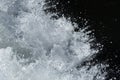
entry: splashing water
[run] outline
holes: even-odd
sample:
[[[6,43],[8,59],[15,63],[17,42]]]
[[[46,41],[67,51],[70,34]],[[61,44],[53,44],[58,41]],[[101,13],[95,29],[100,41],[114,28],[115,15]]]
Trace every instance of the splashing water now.
[[[105,74],[102,74],[100,70],[97,65],[93,66],[90,70],[87,70],[88,66],[85,66],[79,69],[80,70],[76,69],[76,66],[80,64],[84,59],[98,52],[98,50],[92,49],[91,48],[90,43],[91,39],[90,39],[88,34],[84,32],[84,29],[79,32],[74,32],[74,27],[77,27],[77,23],[76,25],[72,25],[70,21],[67,20],[63,17],[56,20],[52,20],[50,19],[51,15],[46,15],[43,10],[44,0],[0,0],[0,80],[95,80],[93,79],[100,80],[104,80],[105,78]]]

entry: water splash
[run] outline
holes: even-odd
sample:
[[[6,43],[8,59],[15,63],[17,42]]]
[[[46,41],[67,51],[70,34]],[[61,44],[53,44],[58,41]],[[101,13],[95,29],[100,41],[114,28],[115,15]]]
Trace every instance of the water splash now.
[[[100,80],[104,80],[105,78],[106,73],[102,74],[101,69],[105,65],[100,65],[103,66],[99,68],[98,64],[94,66],[89,70],[88,71],[88,66],[81,67],[79,70],[75,67],[78,65],[85,59],[90,56],[98,52],[98,50],[92,49],[91,48],[91,43],[90,43],[92,40],[86,31],[85,33],[85,29],[81,29],[80,32],[74,32],[74,28],[77,27],[77,24],[74,25],[63,17],[56,20],[50,20],[51,16],[50,14],[46,15],[43,9],[44,1],[45,0],[15,0],[7,1],[0,0],[1,7],[0,10],[0,80],[95,80],[93,79]]]

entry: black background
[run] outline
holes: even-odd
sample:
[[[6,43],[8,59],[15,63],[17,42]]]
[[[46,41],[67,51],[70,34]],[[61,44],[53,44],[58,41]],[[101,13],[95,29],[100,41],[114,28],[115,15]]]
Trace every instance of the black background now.
[[[120,24],[120,1],[118,0],[48,0],[52,3],[47,2],[49,1],[47,0],[45,1],[49,4],[48,5],[52,5],[56,4],[57,5],[56,8],[52,8],[52,7],[45,11],[48,11],[57,12],[59,16],[61,16],[63,15],[67,17],[71,17],[71,19],[73,22],[77,22],[81,27],[81,28],[86,26],[84,26],[85,20],[84,22],[85,18],[88,22],[87,26],[88,25],[90,25],[89,31],[90,30],[92,30],[95,35],[97,41],[104,45],[103,50],[98,53],[101,53],[97,55],[93,60],[99,60],[95,63],[108,63],[110,65],[107,69],[108,75],[106,80],[108,80],[112,78],[112,80],[120,80],[120,61],[120,28],[119,30]],[[59,2],[59,4],[56,3]],[[77,31],[77,30],[78,29],[74,30]],[[114,78],[115,76],[116,78],[116,79]]]

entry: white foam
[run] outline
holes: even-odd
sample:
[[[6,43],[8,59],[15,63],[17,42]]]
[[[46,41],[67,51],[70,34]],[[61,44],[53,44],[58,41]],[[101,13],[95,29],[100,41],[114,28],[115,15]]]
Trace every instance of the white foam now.
[[[90,49],[89,35],[82,30],[79,32],[75,32],[73,31],[74,27],[78,27],[76,26],[71,24],[71,22],[67,20],[63,17],[56,20],[52,20],[50,19],[51,15],[46,15],[43,10],[44,0],[25,0],[19,1],[21,0],[16,0],[8,9],[7,7],[7,11],[1,10],[0,14],[0,21],[1,19],[0,26],[0,76],[0,80],[93,80],[94,76],[99,73],[101,77],[97,79],[99,80],[103,80],[105,79],[101,79],[106,75],[100,73],[100,69],[96,67],[99,65],[97,65],[93,66],[90,70],[87,70],[87,66],[83,67],[80,71],[75,68],[77,64],[81,62],[87,57],[94,54],[99,50]],[[8,22],[6,22],[5,23],[6,18]]]

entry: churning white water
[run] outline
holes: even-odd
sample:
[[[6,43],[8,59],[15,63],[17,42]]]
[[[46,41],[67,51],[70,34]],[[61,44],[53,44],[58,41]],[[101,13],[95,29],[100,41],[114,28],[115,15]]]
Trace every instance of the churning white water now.
[[[89,70],[88,71],[88,66],[84,66],[79,69],[80,70],[76,69],[76,66],[80,64],[83,60],[92,55],[98,52],[98,50],[92,49],[91,50],[90,41],[91,41],[90,37],[87,32],[84,32],[84,29],[81,29],[80,32],[74,32],[73,28],[78,26],[76,25],[78,24],[72,25],[70,21],[67,20],[63,17],[56,20],[54,20],[50,19],[51,15],[52,14],[45,14],[43,10],[44,0],[0,0],[0,80],[104,80],[105,76],[105,74],[101,73],[101,68],[97,64],[94,66]]]

